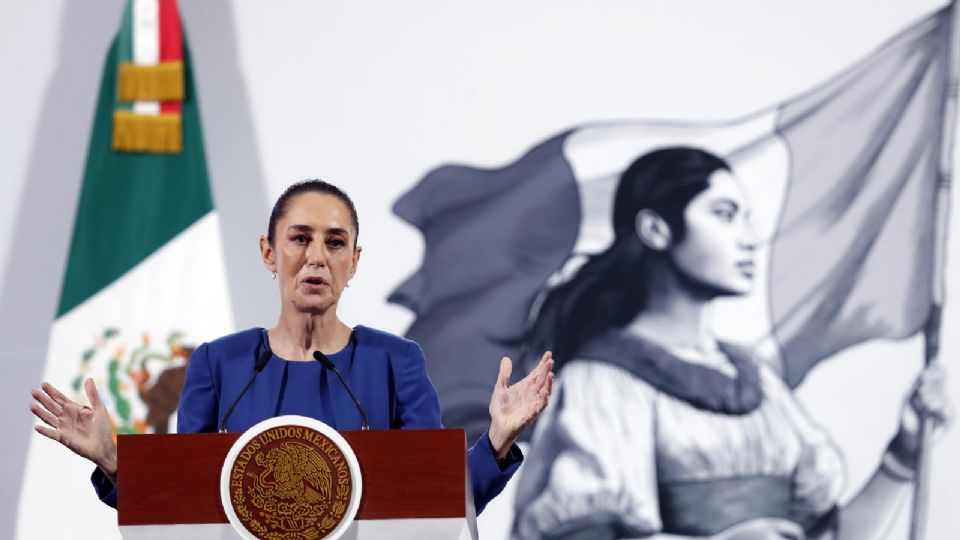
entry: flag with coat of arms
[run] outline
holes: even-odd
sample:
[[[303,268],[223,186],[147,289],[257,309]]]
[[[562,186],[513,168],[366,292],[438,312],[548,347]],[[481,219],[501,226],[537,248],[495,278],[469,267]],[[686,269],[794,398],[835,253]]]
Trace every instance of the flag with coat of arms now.
[[[82,381],[91,376],[111,416],[115,434],[175,432],[175,413],[189,355],[195,345],[233,330],[219,225],[209,182],[196,93],[189,53],[175,0],[127,0],[119,31],[108,52],[102,78],[56,319],[53,324],[43,377],[76,400],[85,403]],[[65,480],[92,472],[93,466],[51,440],[32,437],[21,491],[16,538],[119,538],[115,511],[99,502],[89,482]],[[43,494],[55,483],[60,503],[52,520],[50,502]]]

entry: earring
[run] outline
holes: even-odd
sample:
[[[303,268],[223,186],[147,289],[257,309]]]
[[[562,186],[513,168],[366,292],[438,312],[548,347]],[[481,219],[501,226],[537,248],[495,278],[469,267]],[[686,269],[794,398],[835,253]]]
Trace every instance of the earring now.
[[[277,278],[277,272],[273,271],[271,277],[272,280],[276,280]]]

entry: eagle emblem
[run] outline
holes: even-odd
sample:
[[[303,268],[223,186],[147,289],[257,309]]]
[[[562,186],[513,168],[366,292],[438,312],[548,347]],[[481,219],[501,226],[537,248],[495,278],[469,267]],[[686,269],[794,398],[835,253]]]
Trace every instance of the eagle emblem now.
[[[315,449],[298,442],[286,442],[269,450],[266,455],[258,454],[256,458],[257,464],[264,468],[263,472],[255,476],[254,487],[266,496],[295,501],[299,503],[314,504],[331,498],[332,478],[330,467],[317,453]]]
[[[108,327],[95,337],[92,344],[82,351],[71,386],[76,400],[86,400],[82,385],[86,377],[94,377],[100,392],[100,398],[109,411],[115,439],[117,434],[167,433],[171,431],[171,422],[177,410],[180,393],[184,383],[187,363],[195,347],[185,343],[183,331],[170,331],[164,340],[152,339],[149,332],[122,331],[119,327]]]
[[[237,518],[247,532],[258,538],[273,540],[317,540],[326,537],[343,522],[352,501],[354,475],[344,451],[326,434],[306,426],[290,424],[274,426],[255,435],[239,447],[229,472],[229,499]]]

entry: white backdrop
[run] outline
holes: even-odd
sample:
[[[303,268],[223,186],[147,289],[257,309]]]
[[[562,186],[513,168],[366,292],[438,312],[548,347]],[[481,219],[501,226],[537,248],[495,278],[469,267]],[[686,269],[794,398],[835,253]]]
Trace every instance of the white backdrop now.
[[[796,95],[857,61],[894,33],[942,5],[935,1],[759,2],[746,1],[488,2],[473,5],[440,1],[323,3],[306,1],[228,3],[224,0],[181,1],[185,27],[192,48],[215,200],[222,215],[228,273],[238,326],[271,325],[277,312],[272,281],[260,265],[256,246],[272,201],[291,181],[317,176],[341,185],[354,197],[360,213],[363,255],[357,277],[340,307],[343,319],[401,333],[412,320],[406,309],[384,303],[388,293],[419,266],[423,245],[418,233],[389,213],[392,203],[430,169],[446,161],[492,166],[510,161],[539,140],[582,122],[654,118],[705,120],[733,119]],[[0,119],[0,356],[4,367],[2,428],[6,442],[0,473],[0,538],[13,523],[29,426],[28,389],[38,381],[60,285],[97,88],[107,45],[118,27],[122,2],[4,1],[0,26]],[[854,493],[875,466],[879,449],[895,429],[901,397],[920,366],[920,342],[871,343],[817,369],[799,391],[800,398],[846,452],[849,470],[848,493]],[[960,430],[953,429],[939,443],[934,454],[929,538],[953,538],[960,525],[954,502],[960,494],[960,445]],[[960,310],[949,294],[960,289],[960,226],[952,227],[943,355],[952,375],[951,394],[960,400]],[[509,494],[488,507],[480,524],[483,538],[500,538],[509,525]],[[78,461],[78,477],[63,481],[84,481],[90,469]],[[890,538],[904,538],[904,519]],[[869,372],[869,385],[857,384]]]

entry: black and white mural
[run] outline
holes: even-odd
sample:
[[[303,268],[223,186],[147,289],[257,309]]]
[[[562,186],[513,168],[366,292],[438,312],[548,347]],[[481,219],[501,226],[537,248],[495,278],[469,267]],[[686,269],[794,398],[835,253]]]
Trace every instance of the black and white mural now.
[[[465,425],[477,433],[487,422],[486,395],[500,355],[536,362],[539,350],[553,350],[560,371],[556,396],[533,434],[515,500],[511,538],[634,538],[660,534],[731,539],[882,537],[914,488],[923,418],[928,429],[938,430],[948,415],[943,368],[935,357],[941,307],[942,251],[948,172],[942,157],[952,151],[942,135],[953,114],[947,112],[951,10],[926,17],[841,74],[798,97],[734,122],[713,123],[623,121],[583,125],[538,143],[517,161],[498,169],[440,166],[396,202],[394,211],[422,231],[426,245],[423,266],[390,297],[418,315],[407,335],[423,345],[450,425]],[[851,499],[841,502],[846,468],[843,454],[793,393],[812,369],[850,347],[875,339],[900,339],[926,332],[929,365],[919,368],[902,409],[897,432],[873,460],[875,471]]]

